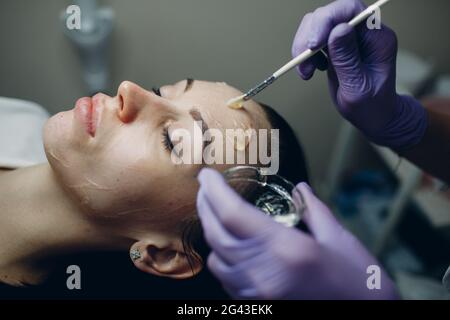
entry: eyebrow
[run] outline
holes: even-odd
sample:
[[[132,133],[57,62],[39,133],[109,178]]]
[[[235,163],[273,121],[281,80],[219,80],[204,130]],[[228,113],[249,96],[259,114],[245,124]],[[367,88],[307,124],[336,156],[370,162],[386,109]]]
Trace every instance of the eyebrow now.
[[[189,91],[192,87],[195,80],[191,78],[187,78],[186,81],[186,86],[184,90],[184,92],[185,92]]]
[[[202,135],[204,136],[206,131],[210,130],[209,129],[209,128],[203,117],[198,109],[194,107],[190,111],[189,109],[189,114],[190,114],[194,121],[200,121],[202,125],[201,127]],[[204,148],[212,142],[211,140],[207,141],[204,141],[203,144],[203,148]]]

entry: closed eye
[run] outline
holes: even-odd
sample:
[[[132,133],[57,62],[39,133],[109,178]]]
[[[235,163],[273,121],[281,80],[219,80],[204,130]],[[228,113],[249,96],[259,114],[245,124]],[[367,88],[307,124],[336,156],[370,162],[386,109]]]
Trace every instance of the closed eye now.
[[[170,138],[169,132],[169,128],[167,126],[163,128],[162,137],[162,141],[164,148],[170,152],[174,149],[174,146]]]

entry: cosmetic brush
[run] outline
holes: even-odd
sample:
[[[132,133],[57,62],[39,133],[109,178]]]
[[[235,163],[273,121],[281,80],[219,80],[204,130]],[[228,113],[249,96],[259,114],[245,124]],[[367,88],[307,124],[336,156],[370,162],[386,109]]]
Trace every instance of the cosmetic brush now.
[[[229,107],[235,109],[239,109],[243,107],[244,102],[251,99],[259,93],[268,87],[272,84],[278,79],[292,69],[300,64],[304,62],[313,56],[317,53],[325,48],[324,46],[316,50],[307,49],[296,57],[287,63],[262,82],[255,87],[250,90],[246,93],[240,96],[231,99],[225,104]],[[348,23],[352,28],[356,26],[367,19],[375,13],[379,9],[391,0],[379,0],[370,6],[355,17]]]

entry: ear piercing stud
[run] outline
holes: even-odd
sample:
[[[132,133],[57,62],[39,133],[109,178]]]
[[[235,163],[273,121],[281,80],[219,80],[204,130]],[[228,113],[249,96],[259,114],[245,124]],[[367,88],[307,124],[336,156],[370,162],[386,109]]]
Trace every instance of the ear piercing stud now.
[[[130,256],[133,262],[134,261],[135,261],[141,258],[141,254],[139,250],[135,249],[132,249],[130,252]]]

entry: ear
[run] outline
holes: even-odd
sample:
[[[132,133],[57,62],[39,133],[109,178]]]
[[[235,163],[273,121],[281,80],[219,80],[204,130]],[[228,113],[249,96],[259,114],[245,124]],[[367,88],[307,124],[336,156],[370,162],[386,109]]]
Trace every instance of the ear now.
[[[174,279],[184,279],[189,278],[199,273],[202,268],[203,263],[194,257],[189,258],[184,252],[183,247],[179,240],[175,240],[173,243],[162,245],[149,240],[142,240],[133,244],[130,250],[130,256],[135,266],[140,270],[154,275],[173,278]]]

